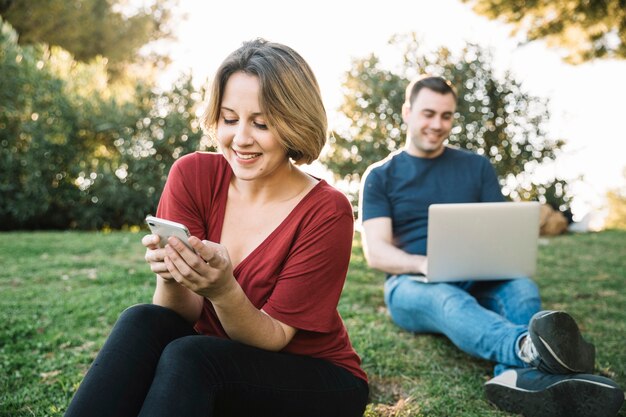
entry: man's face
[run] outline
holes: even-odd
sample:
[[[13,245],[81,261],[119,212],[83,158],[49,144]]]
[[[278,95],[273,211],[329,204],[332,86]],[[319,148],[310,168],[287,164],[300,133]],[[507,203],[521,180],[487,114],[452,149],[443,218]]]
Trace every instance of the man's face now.
[[[440,155],[444,149],[444,142],[448,137],[452,127],[454,114],[456,106],[456,101],[452,93],[441,94],[427,88],[422,88],[410,106],[405,104],[402,111],[403,119],[407,126],[407,150],[411,155],[424,158],[434,158]]]

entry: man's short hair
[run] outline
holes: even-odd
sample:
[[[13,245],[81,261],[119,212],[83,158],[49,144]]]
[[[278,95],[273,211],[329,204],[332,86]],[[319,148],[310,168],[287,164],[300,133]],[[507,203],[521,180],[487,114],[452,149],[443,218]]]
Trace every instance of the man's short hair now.
[[[453,85],[447,80],[439,76],[423,75],[410,82],[405,91],[405,102],[410,105],[412,104],[421,89],[426,88],[441,94],[453,94],[455,101],[457,98],[457,92]]]

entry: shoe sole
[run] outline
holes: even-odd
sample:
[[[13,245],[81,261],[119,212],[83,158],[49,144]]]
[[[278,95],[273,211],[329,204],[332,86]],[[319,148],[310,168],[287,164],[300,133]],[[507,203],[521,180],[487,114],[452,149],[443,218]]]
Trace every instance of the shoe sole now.
[[[557,370],[561,373],[593,373],[595,366],[595,349],[594,345],[584,340],[575,321],[569,314],[559,311],[553,311],[531,321],[529,332],[531,339],[541,358],[553,358],[556,363],[548,364],[550,373]]]
[[[499,408],[508,412],[520,414],[527,417],[615,417],[624,401],[624,395],[622,391],[612,386],[592,381],[576,379],[569,379],[557,383],[541,391],[532,391],[520,389],[494,383],[485,383],[485,390],[487,399]]]

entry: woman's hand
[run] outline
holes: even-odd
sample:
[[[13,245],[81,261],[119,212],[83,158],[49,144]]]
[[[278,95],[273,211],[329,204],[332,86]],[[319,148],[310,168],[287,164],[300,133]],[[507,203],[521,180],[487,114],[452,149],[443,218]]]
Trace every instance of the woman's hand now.
[[[157,274],[166,281],[173,280],[173,278],[166,265],[164,259],[167,251],[159,246],[160,238],[158,235],[151,234],[143,236],[141,243],[146,247],[145,260],[149,264],[152,271]]]
[[[202,241],[195,237],[190,237],[189,242],[195,253],[186,246],[178,239],[174,237],[170,237],[165,248],[164,263],[171,277],[186,288],[214,302],[237,287],[236,281],[232,273],[233,269],[227,250],[224,246],[210,241]]]
[[[222,326],[231,339],[260,348],[277,351],[285,347],[296,333],[296,329],[269,316],[252,304],[233,276],[233,266],[227,251],[223,245],[208,241],[201,241],[195,237],[190,237],[188,241],[195,252],[187,247],[177,237],[170,237],[166,246],[164,262],[173,279],[183,287],[195,293],[199,300],[208,299],[212,304]],[[202,304],[198,304],[197,309],[201,308]]]

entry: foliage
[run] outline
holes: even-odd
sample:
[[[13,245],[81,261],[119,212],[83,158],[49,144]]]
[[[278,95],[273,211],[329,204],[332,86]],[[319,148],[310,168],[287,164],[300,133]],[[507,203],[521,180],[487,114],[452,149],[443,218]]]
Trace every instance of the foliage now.
[[[80,163],[80,156],[86,153],[93,145],[86,136],[79,121],[80,106],[66,94],[66,84],[54,74],[46,64],[58,58],[53,51],[41,46],[21,48],[16,44],[16,35],[7,24],[2,24],[0,35],[0,152],[2,163],[0,167],[0,218],[5,229],[16,220],[28,224],[28,219],[44,218],[48,212],[51,216],[47,220],[54,224],[61,220],[56,218],[65,216],[67,209],[65,205],[75,194],[72,180]]]
[[[403,145],[401,108],[404,100],[404,89],[407,83],[402,77],[380,67],[378,58],[373,54],[366,58],[354,60],[343,84],[344,90],[344,100],[339,110],[348,120],[350,125],[344,132],[334,131],[330,138],[329,146],[320,160],[335,174],[336,179],[356,181],[369,165],[385,157],[388,153],[396,150]]]
[[[609,212],[606,221],[605,227],[608,228],[626,229],[626,183],[623,187],[610,190],[607,193],[607,199]],[[624,169],[624,180],[626,180],[626,169]]]
[[[137,62],[143,57],[138,52],[142,46],[153,41],[172,37],[170,23],[172,16],[170,10],[177,0],[158,0],[144,1],[142,6],[131,5],[127,0],[49,0],[33,6],[31,2],[15,0],[5,0],[0,3],[0,15],[13,26],[19,35],[19,44],[26,45],[42,43],[59,46],[68,51],[79,61],[88,62],[100,55],[108,60],[108,69],[118,75],[126,64]],[[166,56],[153,54],[149,58],[152,63],[163,64],[167,62]]]
[[[195,114],[204,92],[195,92],[190,77],[183,77],[167,92],[137,91],[136,101],[127,107],[122,115],[125,119],[112,121],[107,125],[112,127],[102,133],[94,159],[78,173],[77,182],[82,194],[78,204],[90,215],[84,217],[80,228],[100,228],[104,226],[115,228],[139,224],[148,213],[154,213],[170,167],[177,158],[197,150],[213,150],[212,146],[204,137]]]
[[[416,75],[426,73],[443,76],[457,87],[458,97],[456,122],[448,141],[449,145],[467,149],[488,157],[495,167],[505,194],[512,199],[536,199],[563,208],[571,198],[564,180],[553,179],[544,184],[537,184],[531,176],[540,164],[554,160],[564,141],[547,138],[546,125],[550,117],[547,100],[532,96],[524,91],[520,83],[509,73],[498,76],[492,66],[489,53],[477,45],[467,44],[457,57],[444,47],[433,52],[423,53],[414,34],[395,38],[390,42],[404,48],[402,68],[396,72],[383,68],[375,55],[355,60],[344,81],[344,101],[340,109],[351,124],[344,132],[333,132],[328,150],[321,160],[340,180],[357,181],[369,165],[382,159],[391,152],[405,146],[405,129],[401,116],[401,108],[404,101],[404,91],[410,79]]]
[[[565,61],[576,64],[598,58],[626,58],[626,3],[622,0],[587,0],[565,1],[536,0],[532,1],[520,0],[462,0],[471,5],[476,12],[491,19],[498,19],[514,26],[513,34],[521,32],[528,41],[545,39],[549,45],[563,48],[567,51]]]
[[[140,243],[141,233],[119,232],[73,232],[0,233],[0,316],[4,318],[0,323],[0,417],[62,416],[70,400],[121,311],[132,304],[150,302],[154,286],[154,278],[143,258],[144,252]],[[483,383],[492,376],[493,364],[465,355],[445,338],[437,335],[415,335],[401,330],[391,322],[383,301],[383,275],[366,267],[358,234],[354,242],[348,277],[339,305],[339,311],[345,322],[353,344],[370,379],[371,400],[364,417],[428,416],[433,417],[461,416],[466,417],[509,416],[489,404],[484,397]],[[572,234],[547,239],[539,248],[536,280],[542,293],[544,309],[565,309],[574,315],[588,339],[597,346],[596,373],[611,378],[623,388],[626,384],[626,351],[623,347],[626,328],[626,292],[622,290],[626,260],[622,255],[626,231],[613,230],[596,233]],[[618,417],[626,417],[625,407]]]
[[[210,149],[209,143],[201,142],[203,135],[194,116],[204,91],[195,92],[189,76],[181,78],[170,91],[156,92],[146,83],[138,83],[135,91],[123,94],[108,84],[105,60],[98,60],[89,64],[77,62],[66,52],[56,47],[18,45],[16,34],[7,23],[0,21],[0,162],[0,229],[121,227],[140,223],[146,214],[154,211],[167,172],[173,161],[181,155],[199,149]]]

